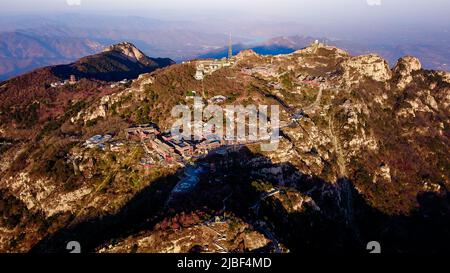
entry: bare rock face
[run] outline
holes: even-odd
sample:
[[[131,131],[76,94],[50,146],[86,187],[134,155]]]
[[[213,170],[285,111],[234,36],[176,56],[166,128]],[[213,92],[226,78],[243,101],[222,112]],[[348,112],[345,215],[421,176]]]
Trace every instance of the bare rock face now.
[[[347,83],[351,85],[358,82],[364,77],[370,78],[376,81],[383,82],[390,80],[392,76],[392,73],[389,67],[387,62],[379,56],[374,54],[353,57],[342,63],[341,66],[344,70],[344,74],[343,76]]]
[[[321,51],[330,52],[333,56],[338,57],[349,57],[349,53],[344,50],[341,49],[334,46],[331,46],[320,43],[316,41],[317,42],[313,43],[309,46],[303,49],[295,51],[294,54],[307,54],[305,55],[313,54],[313,55],[317,54]]]
[[[400,89],[403,89],[409,84],[413,81],[412,73],[415,71],[418,71],[422,69],[421,63],[420,63],[419,59],[416,58],[411,56],[406,56],[404,57],[399,59],[396,65],[393,70],[395,74],[399,75],[399,79],[397,85]]]
[[[238,220],[233,223],[234,229],[230,229],[230,223],[226,221],[222,222],[214,222],[207,225],[195,225],[187,227],[180,226],[175,229],[171,228],[160,228],[154,231],[137,236],[131,236],[122,241],[117,242],[116,244],[105,247],[98,250],[99,253],[130,253],[134,247],[137,253],[187,253],[196,246],[209,246],[205,249],[199,248],[199,252],[232,252],[238,250],[242,244],[249,250],[255,250],[263,247],[270,242],[264,235],[256,231],[250,229],[250,226]],[[222,238],[234,238],[230,240],[225,240]]]
[[[437,74],[438,75],[444,80],[442,81],[448,82],[446,83],[450,83],[450,72],[440,71],[438,71]]]
[[[249,57],[254,57],[259,56],[256,52],[251,49],[246,49],[248,50],[244,50],[239,53],[236,57],[238,60],[242,60]]]
[[[414,71],[418,71],[422,68],[421,64],[418,58],[410,56],[406,56],[404,57],[399,59],[394,69],[394,72],[400,74],[404,76],[409,75]]]
[[[148,57],[134,45],[131,43],[127,42],[123,42],[115,45],[112,45],[105,49],[104,52],[117,52],[123,55],[124,55],[130,60],[134,62],[138,62],[147,65],[152,63],[152,61],[148,59]]]

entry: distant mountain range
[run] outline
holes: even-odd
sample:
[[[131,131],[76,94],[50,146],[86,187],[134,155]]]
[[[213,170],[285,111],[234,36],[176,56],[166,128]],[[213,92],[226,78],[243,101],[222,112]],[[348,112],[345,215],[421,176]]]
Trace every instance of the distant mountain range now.
[[[8,32],[4,33],[0,33],[0,80],[9,78],[40,67],[44,66],[71,62],[83,56],[90,55],[101,51],[103,45],[95,41],[85,38],[63,37],[48,37],[35,35],[31,33],[19,32]]]
[[[106,46],[125,40],[132,42],[148,55],[155,56],[166,56],[178,61],[193,58],[201,54],[220,47],[227,43],[227,33],[212,33],[200,30],[201,26],[195,24],[183,22],[168,22],[141,17],[107,16],[101,15],[97,16],[69,14],[50,16],[17,16],[0,18],[0,80],[5,80],[43,66],[73,62],[81,57],[101,52]],[[236,37],[236,41],[243,41]]]
[[[7,16],[0,18],[0,80],[5,80],[43,66],[74,62],[81,57],[101,52],[107,45],[126,40],[132,42],[148,55],[168,57],[178,62],[196,58],[213,58],[226,56],[228,51],[225,47],[228,41],[228,35],[231,29],[236,53],[243,49],[251,48],[259,54],[282,54],[289,53],[307,46],[317,39],[321,41],[347,50],[353,55],[365,54],[370,52],[377,53],[386,59],[392,66],[397,59],[405,55],[414,55],[422,60],[425,69],[447,70],[450,63],[450,39],[445,35],[439,35],[441,30],[423,35],[423,31],[406,35],[387,35],[393,39],[373,35],[371,41],[351,36],[343,39],[331,38],[331,33],[320,33],[313,27],[290,23],[245,22],[237,26],[230,23],[224,23],[219,17],[214,20],[194,18],[192,22],[180,21],[166,21],[134,16],[118,16],[67,14],[56,14],[51,16]]]

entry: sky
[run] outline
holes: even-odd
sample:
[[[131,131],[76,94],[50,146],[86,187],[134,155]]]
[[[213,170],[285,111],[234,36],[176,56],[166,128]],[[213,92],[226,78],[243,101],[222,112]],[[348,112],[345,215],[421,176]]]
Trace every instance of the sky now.
[[[59,14],[72,13],[102,15],[137,16],[169,21],[179,21],[194,22],[208,27],[207,31],[221,31],[223,26],[229,31],[238,32],[236,28],[259,29],[279,27],[270,33],[279,31],[280,35],[298,34],[340,39],[350,39],[364,42],[368,39],[385,42],[393,37],[400,39],[404,36],[407,41],[413,39],[421,41],[431,35],[434,37],[450,35],[450,0],[229,0],[225,1],[219,0],[1,0],[0,14],[16,15],[43,14]],[[283,32],[282,24],[293,30]]]
[[[394,22],[409,24],[424,23],[450,24],[450,0],[444,0],[244,0],[229,0],[225,1],[213,0],[37,0],[1,0],[1,13],[27,13],[52,12],[57,11],[96,12],[143,16],[148,15],[152,17],[165,17],[187,19],[193,16],[222,16],[226,15],[239,17],[246,16],[259,19],[272,20],[316,21],[335,22],[345,21],[349,23],[366,22],[373,21],[373,23]]]

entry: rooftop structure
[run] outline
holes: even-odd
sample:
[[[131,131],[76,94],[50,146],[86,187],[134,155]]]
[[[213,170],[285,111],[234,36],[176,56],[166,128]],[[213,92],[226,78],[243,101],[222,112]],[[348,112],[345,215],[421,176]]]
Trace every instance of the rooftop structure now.
[[[173,159],[173,155],[175,151],[174,148],[156,138],[157,139],[151,140],[150,139],[149,143],[153,149],[165,159],[169,161],[170,161]]]
[[[120,151],[124,146],[125,146],[123,142],[119,142],[118,141],[110,143],[110,147],[111,151],[116,152]]]
[[[219,148],[221,146],[221,142],[217,140],[206,140],[200,143],[195,146],[196,150],[196,153],[204,154],[209,152],[211,150]]]
[[[125,129],[126,138],[129,140],[139,141],[149,139],[153,139],[158,135],[160,134],[159,130],[153,125],[147,124],[143,124],[145,125],[140,125],[132,127]]]
[[[308,85],[318,86],[322,83],[326,83],[326,79],[325,78],[321,76],[317,77],[309,75],[306,75],[300,74],[297,78],[300,83]]]
[[[85,141],[84,146],[87,148],[97,148],[103,150],[107,149],[105,144],[112,140],[112,136],[108,134],[105,135],[96,135],[92,137]]]
[[[181,141],[172,140],[167,143],[170,145],[182,156],[186,158],[188,158],[192,157],[193,153],[193,147],[188,143]]]
[[[194,77],[196,80],[203,80],[204,78],[204,71],[199,69],[198,67],[196,73]]]
[[[260,66],[252,68],[244,68],[242,69],[242,73],[249,75],[257,74],[265,78],[273,77],[276,78],[280,76],[278,72],[278,70],[276,66],[272,65],[267,65],[263,66]]]
[[[53,88],[60,87],[58,86],[63,86],[66,84],[63,82],[53,82],[55,83],[51,83],[50,86]]]
[[[206,75],[210,75],[216,71],[224,67],[228,67],[232,65],[233,62],[234,64],[232,46],[231,33],[230,35],[228,48],[228,56],[227,58],[223,58],[219,60],[205,60],[199,61],[195,64],[197,64],[197,69],[195,74],[194,77],[196,80],[203,80]]]
[[[140,163],[143,167],[148,169],[153,167],[155,165],[155,161],[150,157],[145,157],[141,158],[141,159]]]
[[[77,83],[77,80],[75,75],[70,75],[69,81],[69,85],[70,83],[72,85]]]

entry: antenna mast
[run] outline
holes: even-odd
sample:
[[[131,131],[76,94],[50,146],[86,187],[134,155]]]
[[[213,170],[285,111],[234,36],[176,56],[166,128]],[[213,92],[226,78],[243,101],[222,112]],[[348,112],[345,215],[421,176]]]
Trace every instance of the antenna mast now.
[[[233,56],[232,42],[232,38],[231,33],[230,31],[229,39],[229,43],[228,56],[229,61]]]

